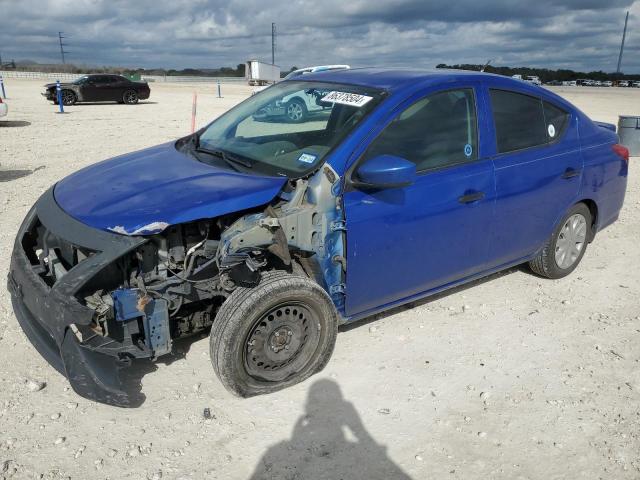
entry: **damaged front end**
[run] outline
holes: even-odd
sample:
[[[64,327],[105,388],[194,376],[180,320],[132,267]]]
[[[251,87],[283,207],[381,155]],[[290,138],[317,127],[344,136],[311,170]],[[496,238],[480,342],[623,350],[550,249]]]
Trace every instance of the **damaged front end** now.
[[[280,193],[267,207],[171,226],[153,235],[126,235],[95,229],[73,218],[58,206],[52,188],[43,195],[29,213],[19,231],[13,251],[8,283],[16,316],[29,339],[49,362],[68,378],[73,389],[83,397],[116,406],[134,406],[137,398],[121,382],[120,370],[138,359],[156,359],[171,352],[173,340],[207,330],[215,320],[218,309],[237,286],[250,287],[258,284],[263,271],[277,269],[311,276],[330,293],[339,312],[343,304],[344,265],[343,246],[344,221],[338,193],[339,179],[330,166],[326,165],[309,178],[288,182]]]

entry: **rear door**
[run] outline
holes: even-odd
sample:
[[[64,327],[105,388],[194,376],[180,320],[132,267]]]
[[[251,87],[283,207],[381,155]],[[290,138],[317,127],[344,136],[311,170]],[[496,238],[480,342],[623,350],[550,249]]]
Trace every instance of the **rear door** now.
[[[109,100],[118,101],[122,101],[124,92],[129,89],[134,89],[135,91],[135,86],[127,79],[121,76],[117,75],[111,76],[112,81],[110,86],[111,92]]]
[[[419,175],[414,184],[405,187],[377,190],[353,189],[344,194],[347,246],[346,315],[357,315],[435,289],[483,270],[487,260],[488,244],[493,215],[494,183],[492,162],[479,147],[477,112],[482,110],[476,103],[476,89],[474,84],[467,84],[459,87],[415,97],[396,113],[361,155],[351,175],[357,175],[357,167],[383,154],[399,156],[415,163]]]
[[[577,126],[577,118],[559,105],[524,92],[489,88],[486,92],[492,111],[496,153],[494,159],[496,186],[496,222],[489,253],[492,265],[497,266],[511,263],[529,256],[537,252],[551,234],[556,223],[574,202],[579,192],[583,165]]]

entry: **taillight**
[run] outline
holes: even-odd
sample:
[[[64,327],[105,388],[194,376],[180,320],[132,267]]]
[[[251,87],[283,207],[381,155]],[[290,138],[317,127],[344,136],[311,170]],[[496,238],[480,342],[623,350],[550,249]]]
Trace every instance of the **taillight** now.
[[[612,148],[614,152],[627,162],[629,161],[629,158],[630,154],[628,149],[624,146],[620,144],[614,144]]]
[[[3,103],[2,100],[1,96],[0,99],[0,104]]]

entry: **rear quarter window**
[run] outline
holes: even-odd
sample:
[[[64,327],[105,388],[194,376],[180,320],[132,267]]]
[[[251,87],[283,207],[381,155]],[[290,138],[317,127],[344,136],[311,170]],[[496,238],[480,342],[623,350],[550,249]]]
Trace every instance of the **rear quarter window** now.
[[[543,107],[547,132],[550,143],[561,137],[565,130],[569,122],[570,113],[546,101],[543,101]]]

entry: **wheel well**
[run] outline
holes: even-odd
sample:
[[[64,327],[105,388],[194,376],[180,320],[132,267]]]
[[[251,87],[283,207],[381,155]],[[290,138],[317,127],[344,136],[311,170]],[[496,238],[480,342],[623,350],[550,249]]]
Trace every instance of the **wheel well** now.
[[[598,208],[596,203],[591,199],[584,199],[577,203],[582,203],[586,205],[589,209],[590,213],[591,213],[592,221],[589,240],[591,242],[594,238],[597,230],[598,220]]]

